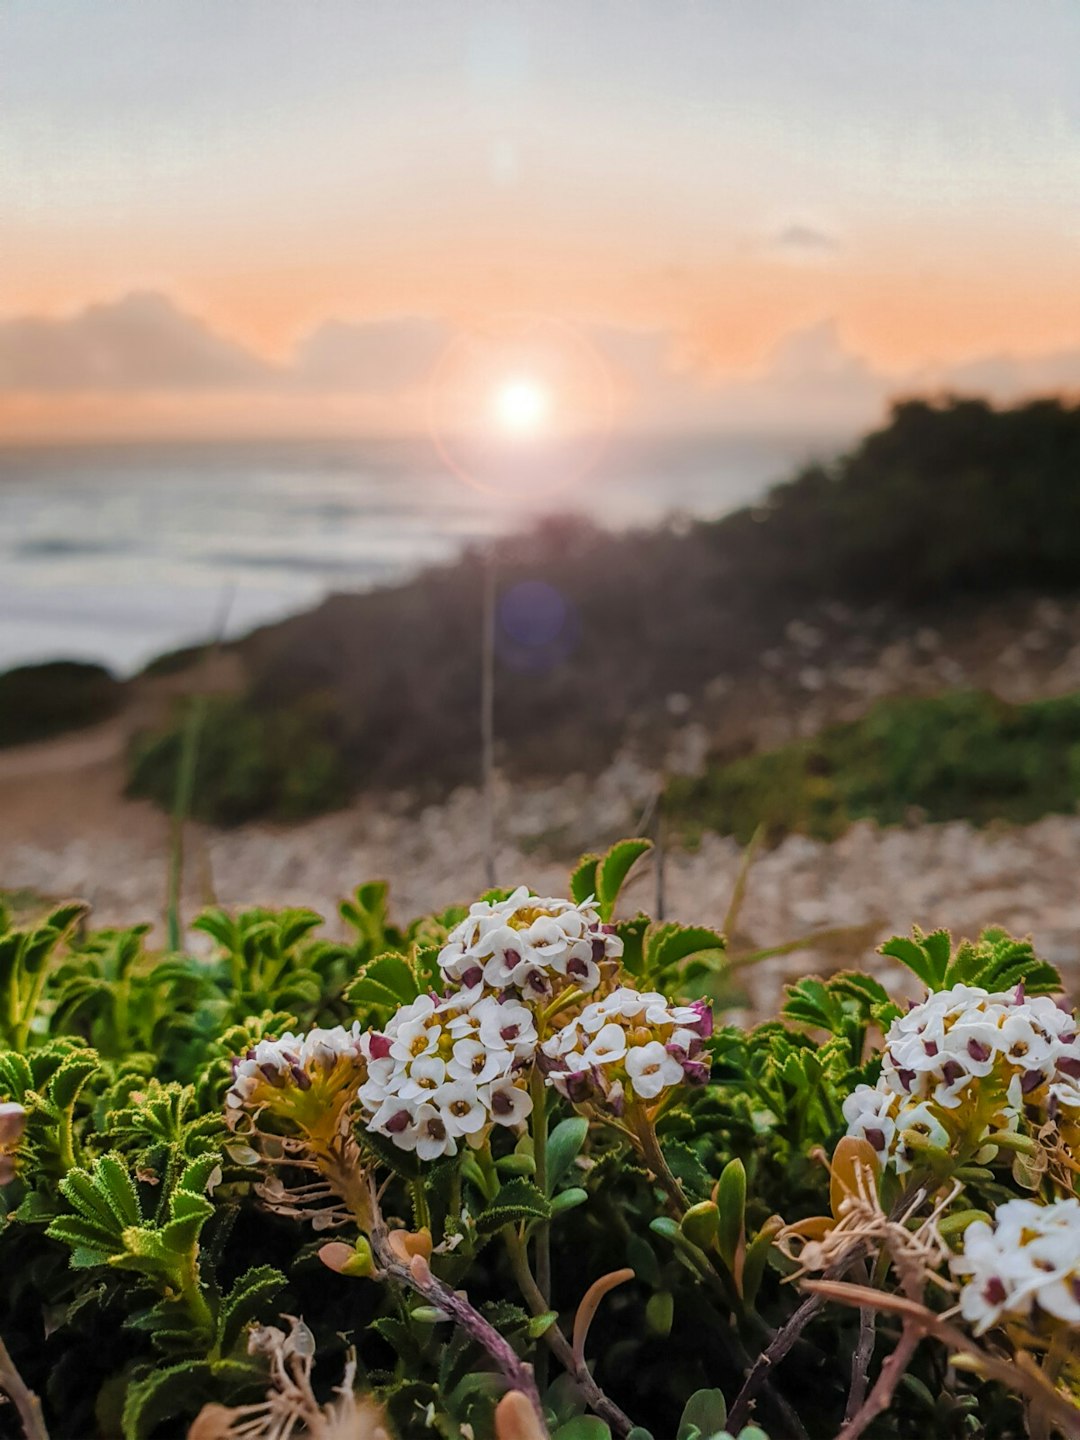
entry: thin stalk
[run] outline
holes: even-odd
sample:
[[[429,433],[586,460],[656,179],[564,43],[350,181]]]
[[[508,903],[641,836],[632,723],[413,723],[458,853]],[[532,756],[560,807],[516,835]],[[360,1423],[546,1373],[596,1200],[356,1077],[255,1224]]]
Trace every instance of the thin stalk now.
[[[548,1137],[546,1081],[538,1066],[534,1065],[530,1082],[530,1087],[533,1103],[533,1155],[535,1166],[535,1184],[546,1198],[549,1193],[547,1143]],[[542,1220],[535,1229],[536,1284],[544,1301],[544,1310],[550,1309],[551,1285],[550,1223]],[[547,1378],[547,1353],[542,1351],[538,1357],[539,1381],[543,1387]]]
[[[191,702],[182,736],[172,817],[166,908],[167,941],[170,952],[177,953],[181,947],[183,930],[181,912],[181,897],[184,862],[184,834],[193,798],[199,745],[207,708],[205,697],[196,695]]]
[[[418,1229],[431,1229],[431,1214],[425,1190],[423,1181],[419,1179],[410,1182],[410,1190],[413,1206],[415,1223]]]
[[[615,1403],[609,1399],[597,1383],[586,1365],[579,1362],[570,1343],[556,1321],[544,1332],[543,1340],[551,1352],[576,1383],[589,1409],[607,1423],[616,1437],[626,1436],[633,1428],[633,1423]],[[538,1316],[549,1313],[549,1308],[529,1267],[527,1253],[513,1226],[506,1226],[502,1232],[518,1287],[532,1314]]]
[[[7,1394],[17,1410],[26,1440],[49,1440],[48,1432],[44,1422],[40,1402],[36,1394],[27,1387],[15,1365],[2,1339],[0,1339],[0,1389]]]

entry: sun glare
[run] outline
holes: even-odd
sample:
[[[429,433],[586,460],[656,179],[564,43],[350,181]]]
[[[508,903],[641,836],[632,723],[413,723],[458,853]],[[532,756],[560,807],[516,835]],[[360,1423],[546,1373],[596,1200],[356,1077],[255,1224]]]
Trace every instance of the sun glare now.
[[[549,414],[551,401],[549,393],[543,386],[527,378],[515,378],[504,383],[495,394],[494,401],[495,414],[500,427],[509,434],[522,437],[534,435],[542,428]]]

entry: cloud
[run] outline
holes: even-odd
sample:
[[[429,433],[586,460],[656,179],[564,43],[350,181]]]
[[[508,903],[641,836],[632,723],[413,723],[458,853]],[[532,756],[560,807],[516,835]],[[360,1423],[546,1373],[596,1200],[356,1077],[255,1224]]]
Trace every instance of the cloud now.
[[[0,322],[0,389],[13,392],[176,390],[257,387],[275,383],[277,369],[243,347],[215,333],[200,320],[178,309],[167,297],[151,292],[134,292],[114,302],[92,305],[75,315],[62,319],[22,317]]]
[[[137,292],[60,319],[29,317],[0,320],[0,396],[5,430],[26,429],[43,406],[62,419],[93,400],[109,423],[131,424],[152,405],[168,408],[167,427],[193,432],[200,424],[263,427],[317,430],[321,425],[408,428],[419,423],[418,396],[454,333],[447,322],[427,316],[401,316],[370,321],[327,320],[297,346],[292,356],[277,364],[221,334],[159,293]],[[852,433],[878,420],[895,395],[954,391],[1007,401],[1056,392],[1080,393],[1080,346],[1028,358],[1001,354],[900,373],[882,371],[848,344],[834,319],[825,319],[784,336],[753,375],[719,375],[712,364],[707,337],[675,328],[636,329],[595,323],[585,333],[609,369],[620,428],[659,427]]]
[[[771,238],[770,248],[788,258],[803,259],[819,259],[834,254],[842,248],[840,240],[835,236],[822,229],[808,224],[795,222],[787,225]]]
[[[323,324],[298,348],[292,368],[292,377],[301,384],[332,390],[356,390],[371,394],[386,394],[415,387],[427,378],[452,337],[449,328],[441,322],[420,317],[401,317],[383,321],[354,323],[332,320]]]

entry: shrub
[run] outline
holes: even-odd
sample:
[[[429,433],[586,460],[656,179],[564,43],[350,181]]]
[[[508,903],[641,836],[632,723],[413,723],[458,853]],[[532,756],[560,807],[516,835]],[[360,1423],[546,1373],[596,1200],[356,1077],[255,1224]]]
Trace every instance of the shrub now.
[[[924,1001],[905,1013],[873,977],[851,973],[794,984],[778,1019],[752,1029],[712,1025],[725,970],[723,937],[705,928],[614,917],[620,888],[647,843],[624,842],[573,872],[568,900],[537,897],[523,887],[396,928],[387,918],[385,885],[364,885],[340,908],[351,938],[331,943],[310,911],[207,912],[196,924],[214,946],[209,960],[150,952],[144,929],[86,932],[84,906],[64,906],[28,929],[0,924],[0,1338],[0,1380],[33,1412],[22,1383],[38,1393],[54,1437],[350,1435],[505,1440],[713,1440],[758,1416],[775,1436],[929,1436],[1046,1434],[1078,1423],[1080,1046],[1075,1015],[1046,997],[1060,981],[1027,943],[990,930],[974,944],[918,931],[883,946],[927,987]]]
[[[0,746],[23,744],[96,723],[111,716],[119,707],[123,691],[122,683],[99,665],[73,661],[57,661],[19,667],[0,675]]]
[[[192,699],[178,707],[170,724],[162,731],[138,736],[132,746],[128,793],[152,799],[168,810],[175,804],[181,761],[190,727],[194,724],[195,764],[191,813],[218,824],[235,824],[260,815],[290,821],[343,805],[352,788],[335,736],[333,713],[318,696],[285,710],[255,710],[243,698]],[[194,718],[192,707],[200,707]]]
[[[818,736],[759,754],[711,764],[704,776],[671,781],[667,790],[670,815],[692,834],[711,829],[747,841],[760,823],[772,843],[793,831],[832,841],[857,819],[870,818],[886,826],[915,817],[932,821],[966,819],[980,825],[996,820],[1025,824],[1053,812],[1072,813],[1080,800],[1080,694],[1014,706],[982,692],[954,692],[938,697],[904,697],[882,701],[859,721],[828,728]]]

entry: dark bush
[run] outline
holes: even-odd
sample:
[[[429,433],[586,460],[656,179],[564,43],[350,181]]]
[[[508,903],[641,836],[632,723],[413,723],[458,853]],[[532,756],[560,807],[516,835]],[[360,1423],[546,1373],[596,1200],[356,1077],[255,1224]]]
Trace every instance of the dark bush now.
[[[7,746],[40,740],[62,732],[87,726],[108,718],[119,708],[123,691],[123,684],[100,665],[73,661],[57,661],[14,668],[0,676],[0,745]]]

